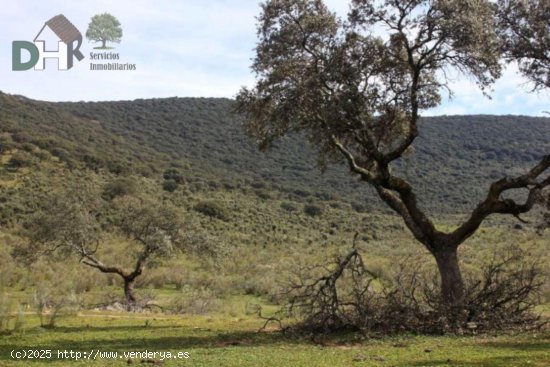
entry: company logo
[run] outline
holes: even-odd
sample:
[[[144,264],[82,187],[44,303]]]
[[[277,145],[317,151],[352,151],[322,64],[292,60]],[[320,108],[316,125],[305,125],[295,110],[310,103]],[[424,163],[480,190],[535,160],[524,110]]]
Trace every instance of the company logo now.
[[[68,70],[73,67],[75,58],[79,61],[83,60],[84,56],[80,50],[82,45],[83,37],[79,30],[63,15],[59,14],[46,22],[35,38],[33,42],[23,41],[12,41],[12,71],[39,70],[45,70],[47,58],[58,59],[58,70]],[[85,35],[88,40],[99,45],[93,47],[95,51],[89,53],[89,71],[129,71],[138,69],[135,63],[119,62],[122,56],[117,52],[109,51],[115,48],[107,43],[120,43],[123,35],[121,25],[117,18],[110,14],[104,13],[92,17]],[[53,43],[57,43],[57,51],[51,51]]]
[[[86,38],[91,41],[96,42],[100,42],[103,44],[98,47],[93,47],[96,49],[102,49],[102,50],[115,48],[113,47],[108,47],[106,42],[113,42],[120,43],[123,34],[120,22],[112,14],[104,13],[93,16],[86,32]]]
[[[60,14],[48,20],[38,33],[33,42],[23,41],[13,41],[12,46],[12,70],[17,71],[21,71],[28,70],[34,67],[35,70],[45,70],[45,60],[48,58],[58,59],[58,70],[70,70],[73,66],[74,57],[80,62],[84,57],[79,49],[82,44],[82,34],[64,15]],[[46,29],[50,29],[58,39],[57,51],[46,51],[46,41],[40,38]],[[28,61],[23,61],[23,50],[26,50],[29,56]]]

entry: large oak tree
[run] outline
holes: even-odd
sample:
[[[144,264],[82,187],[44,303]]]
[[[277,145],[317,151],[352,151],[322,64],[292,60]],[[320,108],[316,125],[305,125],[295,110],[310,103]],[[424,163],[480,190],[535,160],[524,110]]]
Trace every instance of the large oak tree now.
[[[499,12],[495,3],[487,0],[388,0],[384,1],[358,0],[352,1],[347,19],[342,20],[328,10],[322,0],[271,0],[263,3],[258,26],[258,42],[253,68],[258,80],[252,89],[242,89],[237,98],[238,109],[246,118],[247,131],[264,147],[288,133],[301,132],[318,150],[321,163],[345,160],[353,173],[375,188],[380,198],[400,216],[416,239],[426,247],[435,258],[440,273],[443,299],[449,304],[459,303],[463,297],[464,287],[457,255],[458,246],[475,233],[485,219],[494,214],[520,215],[531,210],[550,183],[550,155],[543,157],[537,165],[521,176],[503,178],[491,184],[486,195],[465,221],[449,232],[439,230],[418,204],[415,191],[411,184],[392,170],[392,164],[411,148],[417,136],[421,112],[440,105],[443,92],[450,91],[448,78],[458,72],[473,81],[486,93],[501,74],[502,63],[518,59],[523,64],[527,50],[534,50],[521,40],[523,31],[509,28],[513,21],[528,25],[532,18],[503,10],[502,2]],[[538,57],[542,67],[531,68],[522,66],[521,70],[538,83],[549,60]],[[518,202],[503,196],[513,190],[527,190],[526,200]],[[512,31],[518,38],[505,44],[502,36]],[[507,14],[512,22],[507,25],[499,15]],[[541,15],[548,22],[548,12]],[[542,0],[537,4],[549,4]]]

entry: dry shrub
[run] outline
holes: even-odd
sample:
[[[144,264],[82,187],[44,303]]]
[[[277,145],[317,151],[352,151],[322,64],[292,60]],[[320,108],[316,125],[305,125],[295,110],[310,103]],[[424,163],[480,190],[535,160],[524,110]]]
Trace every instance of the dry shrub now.
[[[327,333],[345,330],[359,331],[369,335],[385,335],[406,332],[429,334],[471,334],[507,330],[528,330],[540,328],[546,323],[533,311],[538,302],[545,275],[539,262],[531,258],[517,246],[511,246],[494,253],[490,261],[482,265],[480,273],[473,275],[467,274],[464,300],[460,304],[448,305],[443,302],[437,277],[420,271],[417,262],[407,258],[399,263],[397,272],[392,281],[383,281],[367,269],[358,250],[354,249],[330,266],[318,266],[302,270],[287,289],[289,313],[302,319],[297,328],[311,333]]]
[[[12,307],[12,303],[8,296],[4,293],[2,289],[0,289],[0,333],[5,332],[9,330],[9,325],[11,316],[10,314]]]
[[[39,318],[42,327],[53,328],[62,312],[65,314],[74,314],[77,310],[81,308],[81,296],[73,292],[68,292],[43,285],[39,285],[33,294],[32,299],[32,303]]]
[[[204,288],[196,289],[188,286],[184,286],[181,291],[181,295],[172,300],[170,307],[170,312],[177,314],[189,314],[202,315],[210,312],[218,308],[218,303],[214,294],[211,290]]]
[[[317,266],[310,268],[304,268],[297,274],[296,281],[291,284],[288,290],[289,301],[288,308],[290,314],[303,317],[303,322],[301,326],[306,328],[313,332],[328,332],[346,329],[357,329],[360,316],[356,315],[363,310],[363,304],[370,304],[364,297],[373,293],[371,289],[371,285],[375,277],[366,270],[362,259],[357,249],[353,249],[349,254],[342,258],[337,259],[334,266]],[[320,274],[311,278],[311,274]]]

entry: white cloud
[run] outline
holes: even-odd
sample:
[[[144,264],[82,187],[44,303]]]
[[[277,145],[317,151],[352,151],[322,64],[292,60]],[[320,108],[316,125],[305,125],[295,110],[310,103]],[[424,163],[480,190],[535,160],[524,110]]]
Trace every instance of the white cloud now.
[[[544,110],[548,109],[549,92],[529,93],[529,85],[524,78],[520,75],[516,66],[512,64],[504,70],[503,75],[492,87],[488,93],[491,99],[484,95],[474,83],[460,76],[449,84],[454,93],[454,97],[450,100],[444,100],[442,106],[430,111],[426,111],[426,115],[455,114],[508,114],[531,115],[541,115]]]
[[[249,69],[256,41],[255,18],[259,11],[259,1],[245,0],[191,0],[181,1],[159,0],[106,0],[84,1],[49,0],[23,0],[4,3],[0,18],[0,66],[3,91],[46,100],[102,100],[181,96],[202,96],[233,97],[242,85],[252,85],[253,79]],[[137,63],[137,71],[115,72],[89,71],[89,60],[83,61],[67,72],[56,71],[55,65],[49,64],[49,68],[42,72],[11,72],[11,41],[16,40],[31,40],[47,19],[62,12],[84,33],[92,15],[108,12],[116,16],[122,24],[124,35],[116,50],[121,56],[121,62]],[[539,114],[548,108],[548,93],[530,95],[519,85],[523,80],[511,68],[495,86],[492,100],[488,100],[468,80],[458,79],[451,84],[456,96],[452,101],[445,101],[440,107],[425,114],[456,114],[489,113]],[[348,0],[326,0],[330,9],[343,16],[348,12]],[[86,56],[94,45],[85,40],[82,48]]]

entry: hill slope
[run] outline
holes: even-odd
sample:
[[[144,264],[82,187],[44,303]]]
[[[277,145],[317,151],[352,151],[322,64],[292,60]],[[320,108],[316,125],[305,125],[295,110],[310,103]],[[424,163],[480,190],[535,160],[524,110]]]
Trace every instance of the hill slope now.
[[[264,186],[297,195],[312,195],[322,198],[342,198],[346,201],[365,204],[370,207],[379,203],[364,185],[351,178],[343,166],[332,166],[321,176],[316,166],[315,152],[297,136],[286,139],[266,153],[260,153],[251,140],[244,136],[240,120],[231,113],[232,101],[226,99],[171,98],[124,102],[66,103],[58,104],[78,116],[98,120],[105,129],[128,140],[151,147],[160,152],[169,154],[175,159],[184,159],[197,169],[213,172],[215,176],[236,180],[243,179],[259,188]],[[518,116],[444,116],[423,119],[420,129],[420,136],[415,144],[416,154],[404,161],[398,163],[398,168],[417,185],[423,205],[433,211],[449,210],[460,211],[467,209],[480,200],[489,182],[506,174],[515,174],[532,165],[550,150],[550,119]],[[449,201],[452,208],[444,208],[443,201]]]
[[[193,299],[250,295],[266,297],[273,302],[280,302],[280,283],[286,276],[313,264],[323,264],[344,253],[353,242],[365,251],[367,267],[389,281],[400,259],[424,259],[414,264],[431,264],[433,260],[404,227],[401,218],[380,212],[386,209],[366,187],[348,174],[342,165],[330,167],[322,176],[315,167],[315,152],[296,136],[287,138],[267,153],[259,153],[253,142],[242,134],[241,122],[229,113],[232,101],[216,99],[171,99],[92,103],[46,103],[0,93],[0,270],[0,285],[22,290],[21,299],[29,297],[29,293],[44,286],[69,290],[82,289],[88,306],[111,299],[113,290],[120,294],[118,280],[82,266],[76,259],[67,262],[65,253],[42,259],[30,269],[14,260],[12,254],[28,241],[23,230],[38,210],[49,210],[50,197],[67,197],[67,193],[92,192],[100,207],[109,208],[114,197],[128,195],[142,200],[171,202],[180,208],[188,227],[199,230],[221,247],[221,262],[195,258],[186,252],[150,265],[136,288],[157,288],[165,303],[178,308],[182,293]],[[419,189],[423,204],[431,210],[439,228],[448,229],[457,223],[456,216],[439,214],[462,213],[483,195],[487,181],[531,167],[542,154],[550,150],[550,120],[519,117],[474,116],[429,118],[423,121],[415,153],[395,168],[411,179]],[[467,268],[473,268],[489,255],[492,247],[518,243],[527,247],[534,258],[546,260],[548,243],[528,225],[518,230],[511,218],[494,216],[462,247],[461,258]],[[99,210],[105,220],[100,255],[128,269],[133,265],[133,248],[109,228],[109,210]]]
[[[227,99],[195,98],[176,98],[110,102],[46,103],[0,93],[0,152],[15,148],[21,151],[32,151],[34,146],[46,151],[73,169],[87,169],[125,175],[131,172],[162,180],[162,172],[169,167],[179,168],[187,182],[201,183],[214,188],[224,186],[251,187],[255,190],[275,191],[297,200],[336,200],[351,203],[360,210],[381,206],[367,186],[350,177],[343,165],[330,166],[323,175],[317,170],[314,150],[295,136],[288,138],[266,153],[260,153],[252,140],[245,136],[239,118],[231,114],[232,101]],[[502,176],[516,174],[533,165],[546,152],[550,151],[550,119],[515,116],[443,116],[423,119],[420,129],[420,136],[415,144],[416,151],[411,157],[397,162],[397,169],[417,186],[422,205],[433,212],[464,212],[480,200],[489,182]]]

